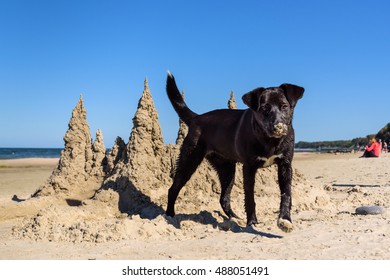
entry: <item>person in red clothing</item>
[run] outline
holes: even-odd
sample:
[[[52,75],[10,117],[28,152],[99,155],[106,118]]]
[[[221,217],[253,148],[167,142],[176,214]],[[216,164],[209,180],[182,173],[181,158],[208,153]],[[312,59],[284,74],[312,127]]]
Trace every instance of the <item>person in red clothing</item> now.
[[[366,149],[365,150],[362,156],[363,157],[379,157],[381,149],[382,149],[381,144],[377,142],[375,138],[374,137],[370,139],[370,144],[364,148]]]

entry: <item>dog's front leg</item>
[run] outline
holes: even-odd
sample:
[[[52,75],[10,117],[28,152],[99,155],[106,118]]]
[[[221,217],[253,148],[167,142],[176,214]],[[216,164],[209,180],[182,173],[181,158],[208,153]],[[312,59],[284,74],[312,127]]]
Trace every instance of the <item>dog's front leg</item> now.
[[[281,195],[280,211],[278,220],[277,224],[279,228],[285,232],[291,232],[293,229],[293,225],[291,219],[291,215],[290,213],[292,204],[291,191],[292,173],[291,160],[282,160],[278,165],[278,178]]]
[[[254,167],[250,165],[244,164],[243,169],[244,186],[245,198],[245,208],[247,216],[247,226],[258,223],[256,215],[256,206],[254,198],[254,193],[255,177],[257,169],[257,168]]]

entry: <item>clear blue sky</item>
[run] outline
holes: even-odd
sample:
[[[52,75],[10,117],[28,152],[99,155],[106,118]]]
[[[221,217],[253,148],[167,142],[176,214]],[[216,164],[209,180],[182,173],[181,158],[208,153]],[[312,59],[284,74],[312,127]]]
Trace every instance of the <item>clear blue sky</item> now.
[[[230,91],[234,90],[239,108],[245,108],[240,96],[256,87],[277,86],[286,82],[303,86],[307,91],[296,107],[294,122],[296,141],[308,141],[350,139],[375,133],[390,121],[390,1],[340,1],[336,0],[320,1],[268,1],[205,0],[123,1],[118,0],[96,1],[71,0],[43,1],[0,0],[0,147],[63,147],[63,138],[73,109],[82,92],[88,114],[88,120],[93,137],[98,128],[102,129],[107,147],[111,147],[117,135],[127,141],[132,127],[132,118],[143,89],[143,82],[146,76],[159,114],[165,142],[175,142],[178,125],[178,119],[165,94],[166,73],[168,69],[175,75],[179,88],[185,90],[187,104],[198,113],[226,107]]]

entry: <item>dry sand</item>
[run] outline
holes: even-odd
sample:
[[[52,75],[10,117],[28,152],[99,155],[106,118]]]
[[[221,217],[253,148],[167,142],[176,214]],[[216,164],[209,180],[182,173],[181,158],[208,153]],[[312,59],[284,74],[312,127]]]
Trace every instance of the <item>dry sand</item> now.
[[[108,190],[99,194],[102,196],[92,200],[85,196],[66,203],[62,200],[56,201],[49,197],[44,197],[19,201],[27,198],[46,182],[59,160],[47,159],[0,160],[0,259],[386,259],[390,259],[390,187],[389,170],[390,154],[385,154],[377,159],[361,159],[355,154],[303,154],[296,154],[293,166],[315,185],[321,187],[321,196],[326,196],[323,209],[315,209],[307,207],[294,208],[292,216],[295,228],[292,233],[284,233],[276,227],[277,203],[264,214],[258,202],[258,217],[262,222],[252,228],[245,228],[245,220],[226,221],[221,214],[216,201],[211,204],[213,210],[204,205],[191,213],[181,215],[175,220],[167,220],[162,214],[152,218],[142,218],[138,215],[130,217],[113,210],[112,204],[118,202],[113,191]],[[355,215],[355,208],[365,205],[379,205],[388,209],[383,215]],[[335,187],[331,184],[366,185],[365,187]],[[233,208],[242,215],[242,205],[235,203]],[[164,194],[169,186],[161,185]],[[197,197],[193,200],[205,200],[210,198]],[[191,203],[191,196],[184,202]],[[299,201],[299,197],[293,197],[293,201]],[[82,206],[77,204],[78,200],[83,201]],[[216,196],[210,200],[218,200]]]

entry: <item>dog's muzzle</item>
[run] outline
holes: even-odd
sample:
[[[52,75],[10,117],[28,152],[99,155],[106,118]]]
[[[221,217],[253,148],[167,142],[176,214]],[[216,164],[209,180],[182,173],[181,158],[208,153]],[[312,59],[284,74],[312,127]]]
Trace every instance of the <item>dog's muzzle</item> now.
[[[274,129],[273,136],[277,138],[283,137],[283,136],[287,135],[288,130],[288,126],[286,124],[280,123],[276,123],[278,124],[274,125]]]

